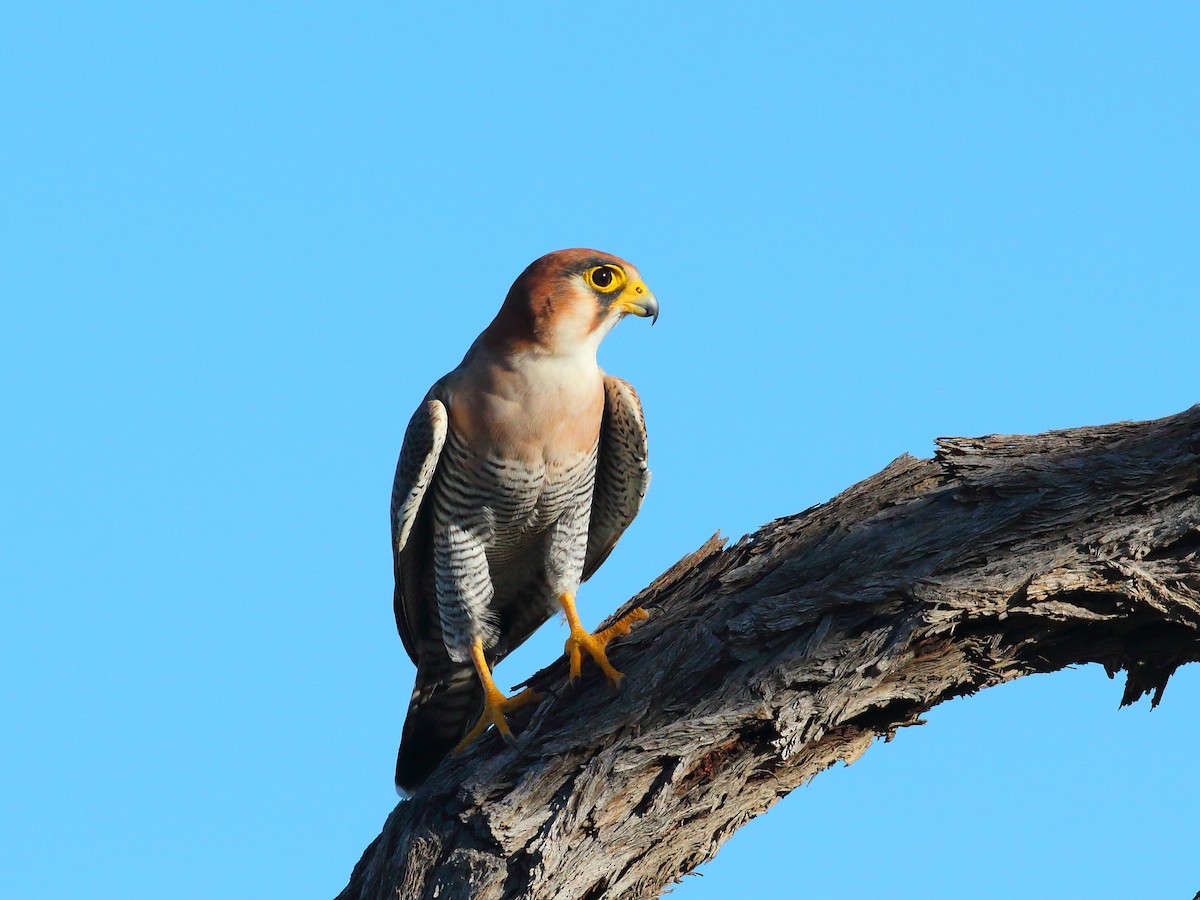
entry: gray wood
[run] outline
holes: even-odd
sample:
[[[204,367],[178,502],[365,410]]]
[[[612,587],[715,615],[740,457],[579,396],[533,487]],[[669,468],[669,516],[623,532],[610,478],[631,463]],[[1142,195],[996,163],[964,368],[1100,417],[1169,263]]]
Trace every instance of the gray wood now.
[[[1149,693],[1155,705],[1177,666],[1200,659],[1200,406],[1166,419],[1021,436],[940,439],[933,460],[905,456],[826,503],[767,525],[725,550],[718,535],[666,572],[614,616],[638,604],[652,610],[651,618],[612,645],[611,661],[627,675],[620,694],[610,693],[595,666],[586,667],[580,689],[566,689],[566,661],[560,660],[529,680],[548,699],[510,718],[519,741],[510,748],[491,735],[445,763],[411,800],[398,805],[365,853],[340,898],[650,898],[714,854],[733,831],[839,759],[849,762],[938,703],[1025,675],[1093,661],[1127,674],[1122,705]]]

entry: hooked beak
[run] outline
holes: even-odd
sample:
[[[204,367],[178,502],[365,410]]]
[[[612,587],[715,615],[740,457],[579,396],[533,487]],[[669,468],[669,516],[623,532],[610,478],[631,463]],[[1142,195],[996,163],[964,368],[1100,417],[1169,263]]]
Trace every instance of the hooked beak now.
[[[616,304],[622,312],[631,313],[640,317],[652,317],[652,325],[656,323],[659,313],[658,301],[651,291],[640,280],[633,282],[626,286]]]

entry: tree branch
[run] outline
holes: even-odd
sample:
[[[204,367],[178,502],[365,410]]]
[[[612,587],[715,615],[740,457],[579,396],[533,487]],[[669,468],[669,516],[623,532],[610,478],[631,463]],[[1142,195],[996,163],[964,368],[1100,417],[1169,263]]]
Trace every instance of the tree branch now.
[[[515,747],[488,735],[461,756],[448,759],[412,800],[398,804],[338,898],[649,898],[711,856],[732,832],[837,760],[854,761],[880,736],[887,738],[938,703],[1022,676],[1094,661],[1127,676],[1122,705],[1150,693],[1155,705],[1177,666],[1200,659],[1200,405],[1167,419],[1021,436],[940,439],[934,459],[904,457],[825,504],[769,524],[726,550],[717,536],[666,572],[622,610],[641,604],[653,611],[650,620],[613,645],[613,663],[627,674],[622,691],[613,696],[594,667],[586,667],[581,689],[568,691],[562,659],[529,680],[548,699],[513,718]]]

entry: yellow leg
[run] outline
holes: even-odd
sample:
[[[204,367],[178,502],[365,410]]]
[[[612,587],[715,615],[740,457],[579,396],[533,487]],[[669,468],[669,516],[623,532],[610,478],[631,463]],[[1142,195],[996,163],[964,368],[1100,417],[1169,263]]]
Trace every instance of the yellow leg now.
[[[607,658],[605,647],[610,640],[617,636],[629,634],[634,622],[648,618],[649,614],[642,607],[635,608],[609,627],[595,634],[588,633],[581,623],[576,610],[573,595],[565,592],[559,598],[571,632],[565,644],[565,651],[570,661],[569,679],[572,684],[579,679],[582,659],[580,650],[586,650],[600,667],[611,684],[618,688],[623,675],[612,667]]]
[[[471,650],[472,659],[485,693],[485,707],[478,721],[453,750],[453,754],[459,754],[493,723],[502,737],[509,742],[513,742],[513,736],[505,718],[506,714],[523,706],[541,699],[541,695],[527,688],[514,697],[508,698],[496,687],[485,658],[481,639],[475,638]]]

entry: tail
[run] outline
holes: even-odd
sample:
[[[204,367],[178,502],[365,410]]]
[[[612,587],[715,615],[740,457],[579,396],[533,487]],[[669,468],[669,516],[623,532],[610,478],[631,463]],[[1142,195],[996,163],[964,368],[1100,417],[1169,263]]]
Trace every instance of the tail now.
[[[472,664],[461,665],[444,656],[430,661],[429,665],[419,667],[398,753],[395,778],[396,789],[402,796],[408,796],[420,786],[455,746],[484,708],[484,692]]]

